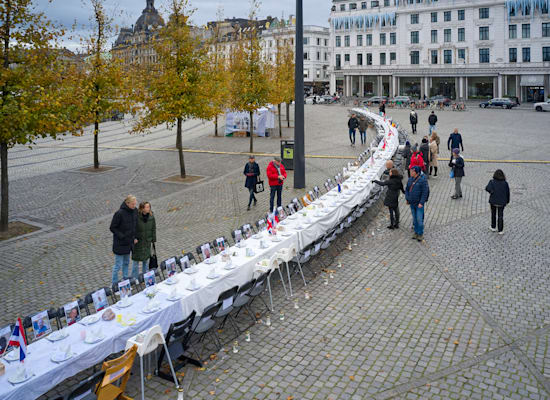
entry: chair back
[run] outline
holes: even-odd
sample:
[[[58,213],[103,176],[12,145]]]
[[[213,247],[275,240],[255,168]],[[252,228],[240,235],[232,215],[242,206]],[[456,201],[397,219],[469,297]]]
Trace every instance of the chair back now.
[[[198,256],[203,260],[204,260],[211,257],[214,253],[210,243],[209,244],[208,242],[196,247],[196,251]]]
[[[297,211],[296,207],[294,203],[289,203],[287,207],[288,210],[290,215],[292,215],[296,213]]]
[[[245,239],[247,239],[251,237],[254,233],[254,229],[252,225],[250,224],[243,224],[241,228],[240,228],[242,232],[244,240]]]
[[[321,197],[321,193],[319,188],[318,186],[314,186],[313,190],[314,196],[315,194],[315,199],[317,199]]]
[[[239,286],[235,286],[221,293],[218,298],[218,302],[222,302],[222,310],[224,310],[231,306],[232,306],[233,303],[236,295],[239,290]]]
[[[271,271],[278,269],[280,267],[279,258],[278,254],[276,253],[270,257],[269,263],[268,265]]]
[[[225,236],[223,236],[218,238],[212,242],[213,247],[217,250],[218,253],[220,253],[226,249],[230,246],[229,242]]]
[[[102,370],[98,371],[91,376],[82,381],[76,386],[72,390],[63,400],[77,400],[82,399],[91,394],[96,394],[99,384],[103,379],[106,372]]]
[[[138,345],[137,354],[141,357],[154,351],[158,348],[159,345],[163,345],[165,343],[165,339],[163,335],[161,327],[159,325],[155,325],[150,328],[139,335],[144,334],[143,341]],[[127,341],[126,350],[132,347],[133,344],[131,344],[132,339]]]
[[[99,400],[110,398],[115,399],[125,392],[126,387],[132,368],[134,360],[136,356],[138,347],[134,344],[131,348],[127,349],[125,353],[120,357],[103,363],[102,370],[106,372],[97,392],[98,398]],[[120,385],[118,388],[112,384],[120,379]]]
[[[192,333],[192,326],[196,316],[196,312],[194,309],[188,317],[181,321],[177,322],[171,324],[165,338],[165,342],[169,350],[171,358],[174,360],[184,354],[188,346],[189,339]],[[160,370],[166,356],[166,350],[162,346],[158,360],[158,369]]]

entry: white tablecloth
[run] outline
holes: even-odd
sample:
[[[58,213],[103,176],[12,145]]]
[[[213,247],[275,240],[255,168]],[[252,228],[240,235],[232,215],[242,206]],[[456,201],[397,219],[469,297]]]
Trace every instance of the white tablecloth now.
[[[7,381],[15,372],[19,362],[6,363],[6,372],[0,379],[0,399],[16,400],[37,398],[68,378],[102,361],[111,354],[124,350],[127,339],[157,324],[166,333],[171,323],[182,320],[194,310],[200,313],[209,305],[216,301],[220,293],[232,287],[241,285],[252,279],[258,262],[269,257],[280,249],[295,244],[300,250],[322,236],[333,227],[357,205],[363,203],[370,194],[373,185],[372,180],[380,177],[385,168],[385,161],[392,158],[399,145],[397,130],[381,117],[362,109],[357,111],[373,119],[378,129],[385,133],[385,145],[381,142],[375,154],[353,173],[343,186],[342,193],[338,193],[337,188],[322,196],[315,204],[323,203],[328,213],[324,213],[318,206],[313,210],[304,210],[307,215],[300,213],[285,223],[285,236],[278,234],[280,242],[272,242],[265,231],[260,234],[269,247],[265,249],[259,249],[260,239],[249,238],[244,248],[230,247],[234,269],[226,270],[220,259],[216,265],[198,264],[198,273],[191,275],[181,273],[177,275],[178,282],[174,285],[157,284],[159,291],[155,298],[161,308],[153,314],[145,314],[141,312],[149,300],[142,291],[131,297],[132,306],[122,309],[111,307],[116,314],[121,314],[124,322],[133,317],[136,322],[131,326],[124,326],[115,320],[106,322],[101,320],[88,328],[78,323],[66,328],[69,336],[61,341],[53,343],[44,338],[29,345],[25,366],[34,376],[24,383],[13,385]],[[69,344],[75,356],[62,363],[55,363],[49,359],[55,350]],[[94,344],[85,344],[81,336],[85,330],[102,330],[105,337],[101,342]],[[182,298],[176,302],[167,300],[175,287]],[[187,290],[194,278],[201,288],[195,291]],[[208,278],[214,267],[220,275],[216,280]],[[246,258],[246,246],[254,251],[254,256]],[[296,230],[296,225],[301,225],[303,229]]]

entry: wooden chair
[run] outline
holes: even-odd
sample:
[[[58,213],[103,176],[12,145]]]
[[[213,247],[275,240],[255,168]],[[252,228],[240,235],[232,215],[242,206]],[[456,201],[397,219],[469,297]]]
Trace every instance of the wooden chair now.
[[[98,400],[113,400],[117,399],[124,400],[134,400],[124,394],[126,387],[137,351],[137,346],[135,345],[129,349],[120,357],[116,359],[103,362],[102,370],[105,371],[105,375],[100,385],[97,395]],[[113,383],[120,380],[120,386],[115,386]]]

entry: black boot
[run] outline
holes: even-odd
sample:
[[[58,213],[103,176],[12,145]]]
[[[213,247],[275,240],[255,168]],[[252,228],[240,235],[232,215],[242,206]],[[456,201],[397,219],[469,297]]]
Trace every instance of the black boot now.
[[[437,175],[438,167],[434,167],[435,171],[435,172],[434,176],[437,177]]]
[[[429,175],[432,175],[433,167],[430,166],[429,169]]]

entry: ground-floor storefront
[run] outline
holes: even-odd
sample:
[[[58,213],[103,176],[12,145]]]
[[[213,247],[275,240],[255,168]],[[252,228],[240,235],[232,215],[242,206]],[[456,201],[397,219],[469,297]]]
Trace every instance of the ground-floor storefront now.
[[[400,95],[404,95],[422,99],[441,94],[454,100],[469,100],[484,99],[496,97],[517,97],[522,102],[542,101],[550,96],[550,74],[535,74],[531,75],[513,74],[505,74],[461,76],[402,76],[398,74],[390,75],[376,75],[348,74],[344,73],[340,76],[335,76],[331,81],[330,93],[338,93],[344,96],[356,96],[360,97],[379,96],[387,96],[392,97]]]

